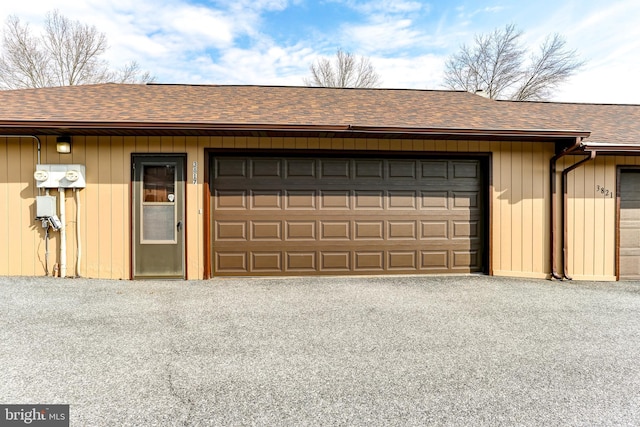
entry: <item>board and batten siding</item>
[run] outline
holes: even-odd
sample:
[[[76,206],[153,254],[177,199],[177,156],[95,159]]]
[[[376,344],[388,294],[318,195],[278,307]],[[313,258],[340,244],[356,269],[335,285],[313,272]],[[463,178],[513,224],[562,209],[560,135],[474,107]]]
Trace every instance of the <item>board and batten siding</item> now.
[[[571,277],[578,280],[616,280],[616,261],[615,257],[616,233],[616,208],[617,166],[640,166],[640,157],[630,156],[607,156],[601,155],[577,168],[568,174],[568,200],[567,204],[568,222],[568,272]],[[582,156],[568,156],[558,161],[558,168],[567,167],[585,157]]]
[[[187,279],[201,279],[204,271],[204,216],[203,183],[205,164],[205,148],[297,150],[403,151],[408,153],[488,153],[492,153],[491,200],[491,237],[492,270],[495,275],[548,278],[550,261],[549,246],[549,160],[554,154],[553,145],[544,143],[473,141],[324,138],[214,137],[171,137],[73,136],[72,154],[62,155],[55,152],[56,136],[42,136],[42,164],[77,163],[86,165],[87,188],[79,190],[81,252],[80,276],[127,280],[130,276],[130,187],[132,153],[187,153],[186,175]],[[33,177],[37,157],[36,142],[29,138],[2,138],[0,142],[0,241],[7,242],[0,245],[0,275],[44,275],[44,233],[39,221],[35,221],[35,197],[38,193]],[[596,158],[594,162],[569,174],[569,216],[582,216],[584,220],[571,222],[570,230],[570,270],[576,278],[610,278],[615,276],[614,265],[615,202],[594,197],[593,187],[601,181],[603,186],[615,189],[615,166],[636,159],[616,158]],[[76,203],[73,190],[67,190],[66,218],[67,236],[67,271],[69,276],[76,276]],[[59,233],[51,231],[49,268],[59,261]],[[192,184],[193,162],[197,162],[197,185]],[[568,158],[559,162],[571,165],[572,160]],[[51,195],[59,196],[57,190],[50,190]]]

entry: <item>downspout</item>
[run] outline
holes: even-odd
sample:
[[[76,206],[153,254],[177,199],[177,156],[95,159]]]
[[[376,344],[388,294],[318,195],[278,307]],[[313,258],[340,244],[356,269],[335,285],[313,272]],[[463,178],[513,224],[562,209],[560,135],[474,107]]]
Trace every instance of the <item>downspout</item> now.
[[[577,138],[572,146],[566,148],[562,151],[551,158],[550,163],[550,168],[551,174],[550,178],[551,200],[550,206],[551,216],[551,233],[550,237],[551,265],[551,277],[558,280],[562,280],[562,276],[557,271],[556,259],[555,255],[556,249],[556,232],[557,228],[556,213],[557,209],[556,196],[557,184],[556,186],[557,162],[560,158],[580,148],[582,138]]]
[[[590,151],[589,156],[570,166],[562,172],[563,210],[563,254],[562,259],[564,270],[564,277],[568,280],[572,280],[568,273],[568,228],[567,230],[568,222],[567,204],[568,198],[568,173],[584,164],[588,161],[595,159],[596,155],[596,151]]]

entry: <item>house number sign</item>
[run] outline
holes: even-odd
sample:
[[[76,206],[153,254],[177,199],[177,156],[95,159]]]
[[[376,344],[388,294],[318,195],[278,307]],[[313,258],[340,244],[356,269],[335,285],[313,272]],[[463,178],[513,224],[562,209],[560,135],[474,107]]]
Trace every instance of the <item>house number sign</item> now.
[[[192,165],[192,181],[194,185],[197,184],[198,165],[197,161],[194,161]]]
[[[612,198],[615,196],[614,195],[613,191],[611,191],[600,185],[596,185],[596,192],[599,193],[606,198]]]

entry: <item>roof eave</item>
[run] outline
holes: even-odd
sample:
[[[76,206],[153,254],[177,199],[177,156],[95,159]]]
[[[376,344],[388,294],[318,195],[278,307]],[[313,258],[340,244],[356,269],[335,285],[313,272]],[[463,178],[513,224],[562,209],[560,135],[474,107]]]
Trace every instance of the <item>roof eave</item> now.
[[[548,140],[587,138],[591,133],[583,130],[515,129],[434,128],[428,127],[423,128],[407,127],[340,125],[286,124],[268,124],[194,123],[142,122],[79,122],[57,121],[0,121],[0,130],[20,130],[24,131],[33,130],[54,134],[97,131],[103,133],[111,131],[120,133],[124,131],[133,134],[141,134],[147,131],[164,131],[198,133],[205,135],[215,132],[242,133],[250,132],[259,133],[325,133],[348,135],[386,135],[399,137],[406,135],[422,137],[477,138],[523,139]]]

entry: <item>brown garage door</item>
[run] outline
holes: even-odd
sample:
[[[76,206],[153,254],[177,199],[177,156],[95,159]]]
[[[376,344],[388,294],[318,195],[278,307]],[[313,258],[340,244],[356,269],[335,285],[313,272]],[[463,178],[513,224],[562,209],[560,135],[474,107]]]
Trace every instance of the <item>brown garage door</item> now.
[[[260,157],[220,157],[212,158],[212,210],[213,274],[217,276],[258,275],[457,273],[481,271],[483,262],[483,207],[481,165],[479,160],[451,159],[419,159]]]
[[[640,279],[640,171],[636,170],[622,171],[620,175],[620,229],[619,234],[620,248],[619,267],[620,279],[624,279],[635,280]]]

